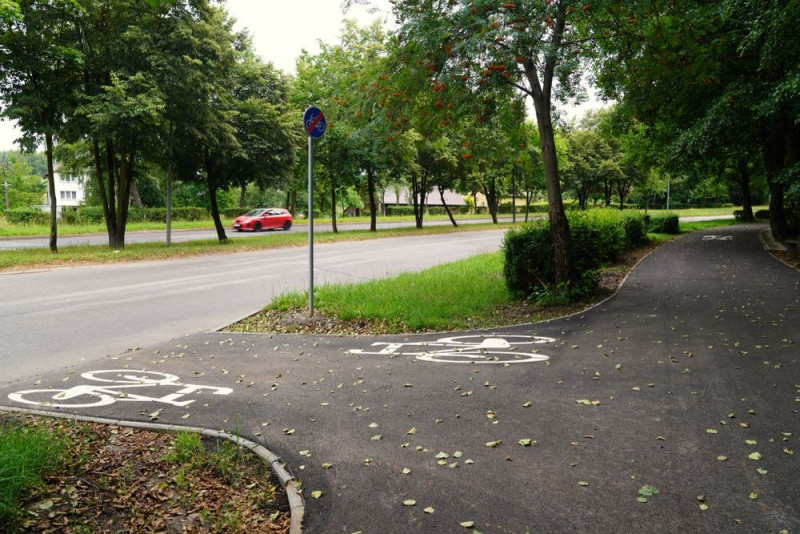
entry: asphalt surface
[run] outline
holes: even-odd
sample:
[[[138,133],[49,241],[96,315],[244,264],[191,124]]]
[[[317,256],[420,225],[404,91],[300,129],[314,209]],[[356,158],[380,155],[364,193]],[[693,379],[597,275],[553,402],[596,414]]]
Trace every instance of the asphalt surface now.
[[[0,251],[7,250],[45,248],[49,247],[49,236],[17,237],[0,237]],[[97,245],[108,245],[108,236],[104,233],[68,235],[58,235],[58,247]],[[206,229],[182,230],[173,230],[171,234],[171,242],[176,243],[203,240],[217,240],[216,229],[211,227]],[[166,243],[165,230],[158,231],[139,231],[127,232],[125,238],[127,244],[140,243]],[[267,230],[263,232],[238,232],[226,227],[226,238],[244,239],[261,235],[265,232],[290,233],[308,233],[308,225],[303,220],[300,224],[296,224],[287,232],[280,230]],[[357,222],[349,222],[345,219],[337,224],[339,231],[358,230],[369,230],[369,223]],[[408,221],[378,221],[378,229],[413,227],[416,223]],[[477,224],[487,224],[493,222],[488,218],[462,219],[456,220],[460,225]],[[423,222],[426,227],[435,226],[450,226],[451,222],[446,219],[427,219]],[[331,222],[321,224],[315,222],[314,231],[318,233],[333,232]],[[498,222],[512,222],[512,217],[499,217]],[[518,221],[522,221],[523,217],[518,217]]]
[[[275,297],[292,290],[307,291],[309,280],[308,248],[288,247],[241,253],[217,254],[169,260],[133,262],[0,273],[0,368],[5,379],[9,380],[98,359],[107,354],[116,354],[130,348],[156,343],[176,336],[214,330],[256,312]],[[317,244],[314,257],[315,284],[352,283],[412,271],[498,249],[505,233],[503,229]]]
[[[16,400],[53,398],[53,393],[7,395],[25,390],[99,384],[80,373],[105,369],[145,370],[178,375],[183,385],[143,384],[130,388],[128,397],[100,407],[57,409],[96,416],[182,424],[234,431],[275,451],[302,483],[306,504],[304,528],[308,532],[501,532],[794,532],[800,530],[800,479],[797,466],[800,431],[800,274],[764,253],[753,224],[695,232],[662,246],[639,264],[616,297],[582,314],[550,322],[474,333],[365,337],[205,334],[176,339],[66,371],[6,385],[0,394],[6,405],[35,407]],[[482,334],[471,353],[442,355],[442,338]],[[554,341],[508,347],[501,342],[544,341]],[[186,383],[233,390],[195,390]],[[137,400],[134,395],[148,395],[162,402]],[[164,402],[196,401],[182,408]]]
[[[0,251],[7,250],[42,248],[49,247],[49,236],[21,237],[0,237]],[[108,245],[108,236],[102,233],[76,235],[58,235],[58,247],[96,245]],[[171,242],[176,243],[200,240],[217,240],[216,231],[212,228],[195,230],[172,230]],[[126,233],[126,244],[143,243],[166,242],[165,231],[137,231]],[[352,223],[345,219],[338,222],[338,229],[342,231],[353,230],[369,230],[369,223]],[[410,227],[414,226],[414,221],[399,221],[391,222],[379,221],[378,229]],[[263,235],[259,232],[238,232],[226,227],[226,237],[231,238],[245,238]],[[727,216],[697,216],[695,217],[682,217],[680,221],[687,222],[731,218]],[[427,219],[423,222],[426,227],[433,226],[448,226],[452,224],[446,219]],[[461,219],[457,221],[460,225],[471,224],[483,224],[491,222],[487,217],[477,219]],[[315,232],[332,232],[331,223],[317,224],[313,227]],[[308,232],[308,225],[304,223],[293,226],[288,232]],[[512,222],[512,217],[498,217],[499,222]],[[517,221],[522,222],[525,216],[518,215]],[[533,214],[533,218],[544,217],[540,214]]]

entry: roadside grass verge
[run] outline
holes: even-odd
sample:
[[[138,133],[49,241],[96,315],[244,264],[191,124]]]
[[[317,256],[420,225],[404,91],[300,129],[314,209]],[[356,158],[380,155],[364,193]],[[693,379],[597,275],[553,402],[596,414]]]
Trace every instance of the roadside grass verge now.
[[[69,440],[59,433],[39,428],[30,428],[13,421],[0,422],[0,524],[6,525],[13,532],[22,514],[21,499],[36,488],[43,485],[45,476],[59,469],[69,455]]]
[[[49,225],[33,224],[11,224],[4,217],[0,216],[0,237],[48,237],[50,230]],[[58,235],[106,234],[107,230],[104,223],[96,224],[58,224]],[[172,221],[172,230],[213,230],[214,224],[211,219],[198,221]],[[126,226],[127,232],[146,231],[166,231],[166,225],[162,222],[129,222]],[[369,223],[370,219],[367,215],[357,217],[337,217],[337,223],[345,228],[348,224]],[[389,222],[414,222],[413,216],[380,216],[377,220],[378,225]],[[455,221],[464,220],[482,220],[491,221],[491,216],[487,214],[454,214]],[[448,215],[425,215],[425,221],[436,221],[449,220]],[[331,223],[331,217],[315,217],[315,224],[326,225]],[[293,224],[297,226],[307,226],[307,219],[295,218]],[[227,230],[231,228],[233,219],[223,218],[221,222]],[[501,214],[501,217],[510,217],[510,214]],[[543,213],[532,213],[532,215],[543,215]],[[518,219],[522,216],[518,212]]]
[[[322,313],[335,316],[344,321],[365,319],[383,324],[388,331],[431,329],[435,330],[456,329],[476,326],[482,316],[490,316],[496,307],[510,302],[510,296],[502,279],[502,255],[495,252],[433,267],[417,273],[407,273],[387,279],[378,279],[359,284],[326,285],[319,288],[315,294],[317,309]],[[295,310],[304,306],[307,299],[307,293],[293,292],[277,299],[267,308],[282,311]]]
[[[239,332],[312,332],[369,334],[456,330],[493,327],[544,320],[575,312],[603,299],[615,290],[622,279],[638,260],[654,248],[679,236],[666,234],[648,234],[649,244],[628,254],[620,263],[603,268],[599,274],[601,282],[594,294],[568,305],[543,307],[532,302],[514,300],[507,289],[503,276],[503,258],[501,252],[488,253],[430,268],[423,271],[354,284],[329,284],[315,288],[315,309],[320,317],[307,319],[307,292],[293,291],[276,298],[259,313],[231,325],[225,330]],[[695,230],[733,224],[732,219],[681,224],[682,233]]]
[[[61,247],[55,255],[47,249],[28,249],[4,251],[0,254],[0,271],[60,266],[170,259],[211,254],[243,252],[275,248],[305,246],[308,241],[308,235],[304,233],[274,233],[270,232],[259,236],[244,238],[230,238],[222,243],[216,240],[204,240],[176,243],[168,247],[161,243],[138,243],[126,245],[125,249],[117,251],[109,249],[106,245]],[[508,228],[507,224],[480,223],[456,227],[448,226],[434,226],[421,229],[409,228],[379,229],[376,233],[365,230],[345,230],[336,234],[329,232],[320,232],[314,236],[315,243],[324,243],[419,235],[426,235]]]

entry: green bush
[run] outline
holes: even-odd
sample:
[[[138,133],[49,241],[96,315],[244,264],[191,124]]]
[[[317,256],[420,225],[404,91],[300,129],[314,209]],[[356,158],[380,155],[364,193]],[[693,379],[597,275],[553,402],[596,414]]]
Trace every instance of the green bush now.
[[[558,302],[571,299],[590,290],[594,285],[595,271],[605,264],[619,259],[625,251],[640,245],[647,239],[644,230],[644,217],[639,213],[614,210],[591,210],[586,212],[574,211],[568,213],[571,245],[571,260],[573,268],[573,279],[571,283],[557,287],[555,283],[553,253],[553,245],[548,221],[544,219],[534,220],[517,229],[513,229],[506,233],[503,245],[504,259],[504,275],[508,289],[515,296],[521,298],[534,297],[541,302]]]
[[[387,216],[414,216],[414,211],[413,206],[397,205],[395,206],[386,206],[386,212]]]
[[[62,222],[68,224],[99,224],[105,221],[102,206],[80,206],[77,210],[67,209],[62,214]],[[131,206],[128,213],[128,222],[166,222],[166,208],[160,207],[139,209]],[[205,208],[199,207],[172,208],[172,221],[199,221],[209,219],[209,215]]]
[[[647,236],[645,219],[644,215],[638,212],[626,212],[622,217],[625,239],[625,248],[629,250],[640,246],[647,241]]]
[[[758,210],[754,213],[754,217],[757,219],[764,220],[768,220],[769,218],[769,210],[767,209],[765,210]]]
[[[249,207],[242,208],[240,207],[233,208],[228,208],[220,210],[221,217],[229,219],[233,219],[255,208]]]
[[[648,232],[670,234],[676,234],[680,233],[679,222],[679,216],[676,214],[663,214],[650,217],[647,229]]]
[[[50,213],[34,208],[15,208],[10,210],[6,213],[6,217],[9,223],[14,224],[50,224]]]

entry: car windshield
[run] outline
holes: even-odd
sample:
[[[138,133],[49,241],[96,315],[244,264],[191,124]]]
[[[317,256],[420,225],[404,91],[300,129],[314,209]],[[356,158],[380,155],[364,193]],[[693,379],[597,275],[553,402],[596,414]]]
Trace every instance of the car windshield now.
[[[259,215],[265,210],[259,209],[254,209],[244,214],[243,216],[254,217]]]

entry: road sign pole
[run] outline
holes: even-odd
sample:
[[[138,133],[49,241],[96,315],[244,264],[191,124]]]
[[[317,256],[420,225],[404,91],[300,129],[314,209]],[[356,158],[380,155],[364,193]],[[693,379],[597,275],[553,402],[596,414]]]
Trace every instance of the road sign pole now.
[[[305,110],[303,120],[303,126],[305,131],[308,136],[308,223],[309,245],[309,316],[313,316],[314,310],[313,294],[314,290],[314,269],[313,246],[313,140],[321,138],[326,129],[326,123],[324,115],[321,110],[313,106],[311,106]]]
[[[308,138],[308,225],[309,247],[309,289],[308,293],[309,311],[309,315],[313,317],[314,309],[314,302],[313,298],[314,286],[314,264],[313,241],[314,230],[313,221],[313,139],[310,135]]]

